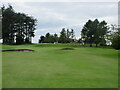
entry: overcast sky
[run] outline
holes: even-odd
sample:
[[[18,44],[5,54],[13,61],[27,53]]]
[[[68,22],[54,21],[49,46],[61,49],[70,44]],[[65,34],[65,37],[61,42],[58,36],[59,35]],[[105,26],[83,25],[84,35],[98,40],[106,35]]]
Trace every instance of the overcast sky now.
[[[7,3],[9,3],[11,4],[16,12],[22,12],[32,16],[38,20],[36,29],[37,28],[35,32],[35,37],[33,38],[33,42],[36,43],[37,43],[39,38],[41,35],[45,35],[48,31],[49,32],[53,34],[55,33],[59,34],[59,33],[63,27],[70,29],[74,29],[76,37],[78,38],[80,37],[80,33],[83,26],[89,19],[93,20],[97,18],[100,21],[104,20],[109,24],[117,24],[118,22],[118,3],[116,2],[7,2],[3,2],[1,3],[7,5]]]

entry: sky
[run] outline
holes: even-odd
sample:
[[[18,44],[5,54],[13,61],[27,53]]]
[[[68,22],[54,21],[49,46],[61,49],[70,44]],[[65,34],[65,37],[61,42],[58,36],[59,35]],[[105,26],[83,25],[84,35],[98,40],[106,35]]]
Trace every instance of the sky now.
[[[69,1],[63,2],[43,2],[35,1],[37,2],[31,1],[26,1],[28,2],[21,1],[23,2],[14,1],[12,2],[9,0],[7,2],[3,1],[0,5],[4,4],[6,7],[8,3],[11,4],[16,12],[19,12],[29,14],[27,15],[32,16],[37,19],[37,24],[35,32],[35,36],[33,39],[33,43],[38,43],[38,40],[41,35],[44,35],[49,32],[50,33],[52,34],[57,33],[59,36],[59,34],[62,29],[63,28],[74,29],[76,38],[78,39],[80,37],[81,31],[84,25],[89,19],[93,20],[97,18],[99,21],[103,21],[104,20],[109,24],[118,24],[118,3],[116,2],[94,2],[96,1],[90,2],[67,2]]]

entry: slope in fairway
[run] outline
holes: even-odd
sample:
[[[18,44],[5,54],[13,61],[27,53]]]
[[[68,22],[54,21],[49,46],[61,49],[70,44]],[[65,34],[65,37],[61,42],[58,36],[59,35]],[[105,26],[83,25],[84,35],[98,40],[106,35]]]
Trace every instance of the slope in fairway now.
[[[3,52],[3,59],[2,64],[3,62],[3,76],[2,87],[5,88],[117,88],[118,86],[118,67],[117,52],[119,51],[112,49],[94,48],[84,47],[74,48],[74,50],[60,50],[64,47],[43,47],[32,45],[23,45],[13,46],[3,45],[3,49],[12,49],[23,48],[36,50],[33,52],[28,52],[30,51],[22,52]]]

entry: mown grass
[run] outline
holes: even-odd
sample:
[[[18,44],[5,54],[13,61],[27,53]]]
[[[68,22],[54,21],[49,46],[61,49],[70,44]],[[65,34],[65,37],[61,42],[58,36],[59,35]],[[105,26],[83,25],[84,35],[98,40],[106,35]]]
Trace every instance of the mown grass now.
[[[3,49],[32,49],[36,51],[32,52],[3,52],[3,83],[2,81],[3,88],[117,88],[118,86],[118,51],[113,49],[94,48],[86,47],[80,47],[79,45],[75,44],[34,44],[32,45],[3,45]],[[75,49],[73,50],[60,50],[63,48],[70,48],[70,47]]]
[[[2,51],[1,53],[2,48],[2,44],[0,44],[0,89],[2,89]]]

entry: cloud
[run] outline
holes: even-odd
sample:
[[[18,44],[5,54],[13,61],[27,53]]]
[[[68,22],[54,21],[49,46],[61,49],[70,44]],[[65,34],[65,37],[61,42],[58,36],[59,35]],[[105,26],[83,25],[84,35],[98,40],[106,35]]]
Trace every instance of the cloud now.
[[[19,2],[118,2],[120,0],[105,0],[107,1],[101,0],[34,0],[36,1],[30,0],[20,0]],[[0,1],[9,2],[17,2],[19,1],[17,0],[2,0]]]
[[[36,35],[34,39],[33,38],[33,42],[38,42],[38,37],[39,39],[40,35],[44,35],[48,32],[53,33],[59,33],[60,31],[63,27],[71,29],[73,28],[74,29],[76,33],[75,32],[76,37],[78,37],[80,36],[80,32],[84,24],[90,19],[95,20],[93,19],[99,18],[97,19],[101,21],[104,20],[109,24],[117,24],[118,20],[117,12],[118,12],[117,2],[97,2],[11,2],[10,5],[11,3],[15,10],[15,11],[19,12],[23,12],[29,15],[31,15],[38,20],[37,26],[37,30],[35,31],[35,35]]]

